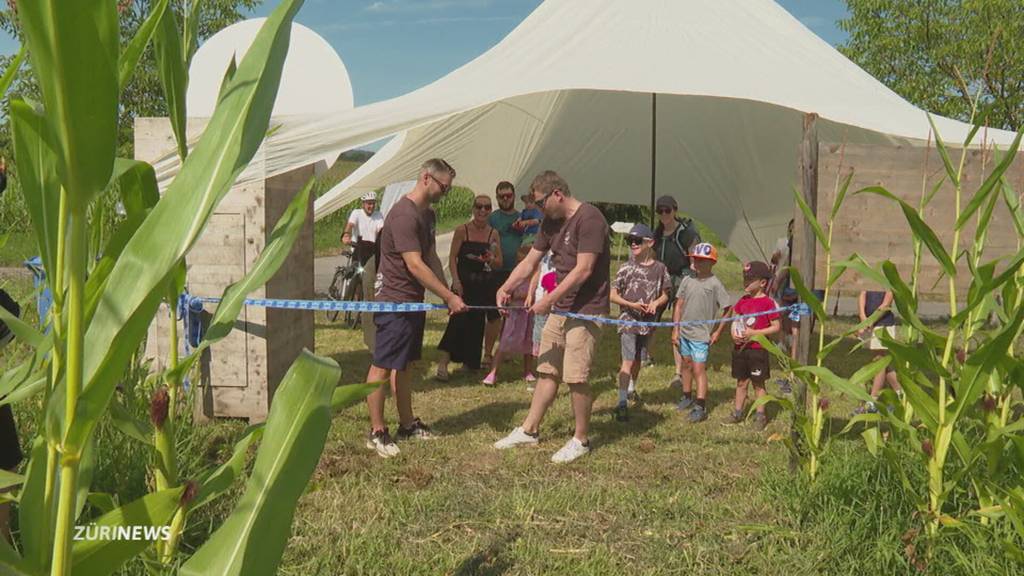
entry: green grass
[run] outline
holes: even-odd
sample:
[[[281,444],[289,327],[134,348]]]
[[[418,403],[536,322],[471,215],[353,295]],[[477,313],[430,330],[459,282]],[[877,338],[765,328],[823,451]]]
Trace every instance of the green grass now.
[[[297,513],[293,537],[280,573],[284,574],[674,574],[694,571],[703,574],[814,574],[905,573],[911,568],[900,537],[915,521],[892,472],[881,478],[880,463],[868,457],[858,438],[838,441],[835,456],[826,456],[823,480],[813,491],[787,472],[787,453],[778,438],[787,431],[786,422],[774,419],[762,434],[745,425],[726,425],[735,386],[728,372],[729,343],[716,344],[711,354],[710,420],[697,426],[686,423],[674,409],[676,395],[665,387],[671,373],[666,330],[657,337],[657,365],[642,372],[639,388],[645,400],[626,424],[615,422],[610,412],[616,401],[613,379],[618,363],[618,339],[612,330],[604,331],[592,379],[596,394],[592,432],[595,452],[570,466],[554,466],[547,459],[571,435],[572,419],[565,390],[547,414],[540,446],[499,453],[490,445],[523,419],[530,401],[516,365],[507,366],[497,389],[480,385],[482,373],[454,372],[451,382],[442,385],[422,376],[433,369],[444,317],[429,318],[424,359],[414,385],[416,411],[442,435],[437,441],[403,445],[401,456],[383,461],[363,446],[368,419],[363,405],[336,416],[324,455]],[[359,334],[318,319],[317,353],[332,355],[344,368],[343,382],[361,382],[370,359]],[[944,564],[933,563],[928,573],[1008,573],[1012,560],[963,537]],[[865,351],[836,352],[835,371],[849,375],[868,358]],[[853,403],[838,399],[833,410],[833,429],[840,430]],[[393,403],[387,413],[394,428]]]
[[[31,232],[13,231],[8,234],[7,240],[0,250],[0,267],[22,267],[25,260],[38,254],[35,236]]]

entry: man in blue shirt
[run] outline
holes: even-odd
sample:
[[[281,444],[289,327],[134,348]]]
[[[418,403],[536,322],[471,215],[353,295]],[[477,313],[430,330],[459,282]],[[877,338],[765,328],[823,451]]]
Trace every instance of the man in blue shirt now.
[[[517,252],[522,242],[523,232],[517,223],[521,219],[520,214],[515,208],[515,190],[513,184],[507,181],[501,181],[497,185],[495,194],[499,209],[492,212],[489,218],[489,224],[499,233],[502,255],[502,268],[492,271],[492,279],[495,289],[503,284],[517,264]],[[484,355],[484,364],[490,364],[493,356],[494,347],[501,332],[502,320],[496,310],[490,310],[487,316],[488,322],[485,332]]]

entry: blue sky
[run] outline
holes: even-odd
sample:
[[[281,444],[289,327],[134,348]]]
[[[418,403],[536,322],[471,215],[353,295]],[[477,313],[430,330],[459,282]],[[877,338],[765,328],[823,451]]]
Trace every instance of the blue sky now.
[[[431,82],[475,58],[497,43],[533,11],[543,0],[307,0],[297,17],[298,21],[324,37],[338,52],[348,69],[357,106],[401,95]],[[845,40],[845,35],[834,24],[847,13],[843,0],[777,0],[785,8],[826,41],[834,45]],[[0,31],[0,53],[9,54],[18,50],[15,42]],[[254,16],[264,16],[279,2],[266,0]]]

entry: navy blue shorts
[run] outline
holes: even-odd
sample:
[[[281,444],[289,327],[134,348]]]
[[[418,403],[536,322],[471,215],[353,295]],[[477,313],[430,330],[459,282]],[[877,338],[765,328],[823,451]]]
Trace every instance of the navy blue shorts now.
[[[373,365],[382,368],[403,371],[413,362],[421,358],[426,312],[399,313],[385,312],[374,313],[374,321],[376,328],[375,347],[373,357]]]

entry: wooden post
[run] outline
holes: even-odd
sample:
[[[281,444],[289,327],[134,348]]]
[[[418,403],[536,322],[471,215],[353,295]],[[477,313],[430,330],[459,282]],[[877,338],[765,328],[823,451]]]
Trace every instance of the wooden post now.
[[[657,221],[656,208],[656,168],[657,146],[657,93],[651,93],[651,124],[652,128],[651,155],[651,178],[650,201],[650,224],[653,229]]]
[[[818,155],[819,147],[816,123],[818,115],[813,112],[804,115],[800,160],[801,193],[812,213],[817,214],[818,171]],[[805,217],[799,206],[795,206],[794,224],[793,255],[792,263],[809,289],[813,290],[815,286],[816,241],[812,227]],[[809,363],[813,322],[811,316],[803,316],[800,321],[796,361],[804,366]],[[806,387],[797,381],[797,405],[804,406],[807,400]]]

